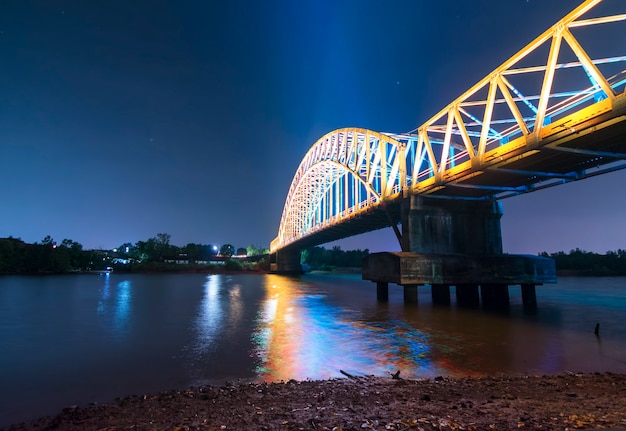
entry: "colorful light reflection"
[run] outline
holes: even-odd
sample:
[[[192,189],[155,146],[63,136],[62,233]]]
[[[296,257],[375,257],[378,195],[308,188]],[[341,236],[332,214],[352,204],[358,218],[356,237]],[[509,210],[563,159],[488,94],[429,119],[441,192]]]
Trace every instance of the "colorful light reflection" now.
[[[266,297],[259,312],[253,337],[254,353],[258,360],[257,373],[261,381],[272,381],[313,378],[318,379],[341,377],[340,369],[356,375],[382,375],[402,370],[402,375],[408,377],[422,377],[426,375],[434,375],[440,372],[430,359],[429,336],[404,322],[397,320],[373,322],[354,314],[358,312],[333,306],[328,303],[326,296],[315,292],[308,292],[301,281],[279,276],[267,276]]]

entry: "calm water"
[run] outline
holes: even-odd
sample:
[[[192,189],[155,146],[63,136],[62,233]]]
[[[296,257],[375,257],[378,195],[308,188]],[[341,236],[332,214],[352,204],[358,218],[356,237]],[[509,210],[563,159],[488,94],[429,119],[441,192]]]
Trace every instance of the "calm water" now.
[[[252,381],[342,377],[339,369],[358,374],[384,375],[400,369],[404,377],[456,376],[513,373],[539,374],[566,371],[609,371],[626,373],[626,278],[560,278],[559,284],[537,287],[539,307],[534,314],[523,313],[519,288],[511,287],[511,308],[506,314],[432,306],[428,287],[420,288],[420,305],[404,306],[402,289],[391,285],[389,304],[377,304],[374,285],[355,276],[309,275],[299,279],[270,275],[111,275],[48,276],[48,277],[0,276],[0,426],[53,413],[68,405],[110,401],[118,396],[155,392],[207,383],[216,384],[239,380]],[[600,339],[593,334],[595,323],[600,322]]]

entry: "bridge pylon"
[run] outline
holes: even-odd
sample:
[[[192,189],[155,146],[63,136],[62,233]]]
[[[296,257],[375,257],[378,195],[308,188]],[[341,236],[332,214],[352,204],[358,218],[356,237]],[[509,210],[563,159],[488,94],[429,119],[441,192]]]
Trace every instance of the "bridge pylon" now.
[[[404,199],[402,206],[402,229],[403,233],[401,241],[402,251],[426,254],[454,254],[477,255],[502,254],[502,241],[500,221],[503,214],[501,202],[493,200],[457,200],[430,198],[419,195],[414,195]]]
[[[364,259],[362,277],[377,283],[378,298],[385,300],[388,282],[401,285],[405,288],[405,302],[416,302],[416,287],[420,285],[431,285],[433,303],[450,304],[450,287],[455,285],[457,304],[478,306],[481,298],[484,306],[508,306],[508,285],[521,285],[524,306],[536,306],[535,285],[556,282],[556,271],[553,259],[529,255],[503,254],[500,220],[503,214],[501,203],[494,200],[457,200],[433,198],[415,195],[406,198],[402,204],[401,217],[402,231],[400,239],[402,252],[373,253]]]
[[[270,254],[270,272],[287,275],[297,275],[303,273],[301,262],[301,249],[294,247],[286,247]]]

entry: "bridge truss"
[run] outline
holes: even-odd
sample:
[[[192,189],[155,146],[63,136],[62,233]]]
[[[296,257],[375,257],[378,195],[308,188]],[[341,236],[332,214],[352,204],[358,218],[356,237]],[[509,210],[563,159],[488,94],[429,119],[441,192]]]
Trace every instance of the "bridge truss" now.
[[[626,3],[620,1],[625,13],[590,16],[602,0],[587,0],[573,11],[419,127],[405,134],[381,133],[365,129],[349,128],[336,130],[320,138],[305,155],[293,178],[283,211],[278,236],[270,245],[273,251],[329,228],[363,215],[412,194],[421,194],[433,197],[461,199],[500,199],[625,168],[626,162],[625,126],[626,122]],[[597,40],[614,42],[598,46]],[[398,221],[390,219],[387,225],[392,225]]]

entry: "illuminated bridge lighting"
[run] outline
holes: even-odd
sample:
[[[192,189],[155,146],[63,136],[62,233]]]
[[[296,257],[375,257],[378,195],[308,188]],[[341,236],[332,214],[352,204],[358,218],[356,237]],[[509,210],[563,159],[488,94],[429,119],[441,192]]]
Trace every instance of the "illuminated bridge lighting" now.
[[[319,244],[367,231],[397,224],[400,198],[417,194],[449,199],[497,200],[612,171],[626,167],[626,53],[623,38],[604,36],[626,34],[626,2],[616,2],[624,13],[606,16],[593,16],[594,9],[602,0],[587,0],[416,129],[404,134],[384,133],[358,128],[346,128],[333,131],[320,138],[305,155],[293,178],[286,200],[277,237],[271,244],[271,253],[293,244]],[[356,219],[368,218],[370,222],[353,229]],[[603,41],[603,47],[587,41],[594,37]]]

